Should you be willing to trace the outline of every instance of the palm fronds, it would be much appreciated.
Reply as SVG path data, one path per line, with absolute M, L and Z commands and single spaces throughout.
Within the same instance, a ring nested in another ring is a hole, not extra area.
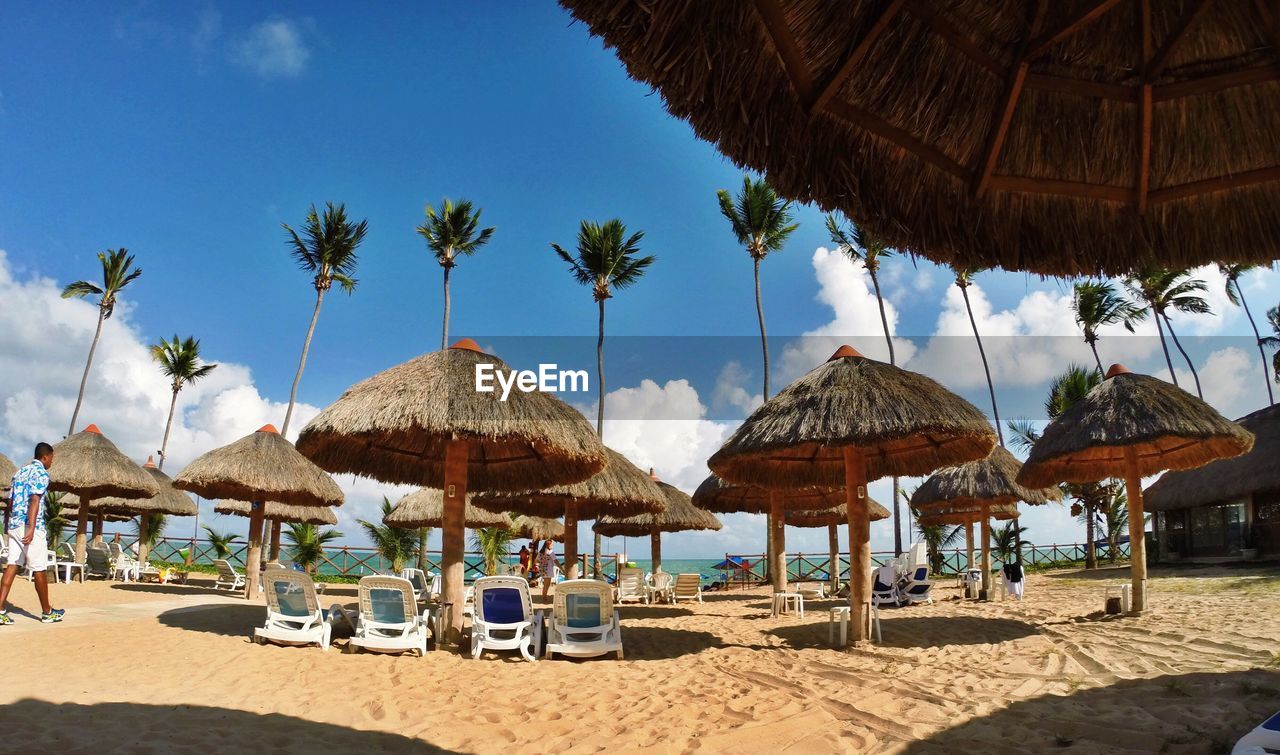
M 374 548 L 382 559 L 390 564 L 393 572 L 398 573 L 410 559 L 414 558 L 418 552 L 418 530 L 399 528 L 382 523 L 394 506 L 384 495 L 381 507 L 381 516 L 378 523 L 372 523 L 361 519 L 357 521 L 373 544 Z
M 567 265 L 578 283 L 592 286 L 596 302 L 611 298 L 612 289 L 624 289 L 636 284 L 656 258 L 651 255 L 640 257 L 640 242 L 645 235 L 641 230 L 628 236 L 626 226 L 618 219 L 610 219 L 603 224 L 582 220 L 577 238 L 576 253 L 571 253 L 553 242 L 550 246 Z
M 342 533 L 334 529 L 321 529 L 311 523 L 290 523 L 284 534 L 291 544 L 288 550 L 289 559 L 295 564 L 303 567 L 307 573 L 314 573 L 316 565 L 323 559 L 325 546 L 329 542 L 341 537 Z
M 232 553 L 231 544 L 240 538 L 235 533 L 220 533 L 214 530 L 209 525 L 203 525 L 202 528 L 206 534 L 206 537 L 214 551 L 218 559 L 227 559 L 231 557 Z
M 301 270 L 314 274 L 314 283 L 317 290 L 328 290 L 335 281 L 350 295 L 359 282 L 353 277 L 358 263 L 357 251 L 368 230 L 367 219 L 354 224 L 348 220 L 344 205 L 328 202 L 322 218 L 313 204 L 305 219 L 301 235 L 287 224 L 281 224 L 287 235 L 287 242 L 291 255 Z
M 767 254 L 781 250 L 787 239 L 799 226 L 792 222 L 791 208 L 792 203 L 778 196 L 764 179 L 753 179 L 749 176 L 744 176 L 741 190 L 735 197 L 725 190 L 716 191 L 721 212 L 729 221 L 734 234 L 740 244 L 744 246 L 753 259 L 763 259 Z
M 483 555 L 485 564 L 485 574 L 492 576 L 498 574 L 499 566 L 503 564 L 509 555 L 512 543 L 516 537 L 515 533 L 504 527 L 487 527 L 478 529 L 472 530 L 471 547 Z
M 469 200 L 461 200 L 455 203 L 445 197 L 439 210 L 429 204 L 425 208 L 426 222 L 416 228 L 417 233 L 425 239 L 428 247 L 442 267 L 450 268 L 455 265 L 457 255 L 473 255 L 489 241 L 496 229 L 492 227 L 478 229 L 482 209 L 475 209 Z

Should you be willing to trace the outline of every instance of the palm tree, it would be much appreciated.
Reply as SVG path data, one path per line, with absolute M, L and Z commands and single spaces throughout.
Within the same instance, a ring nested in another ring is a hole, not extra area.
M 316 294 L 316 302 L 304 342 L 298 368 L 292 386 L 287 410 L 281 433 L 287 435 L 300 382 L 324 297 L 336 281 L 349 296 L 354 292 L 358 281 L 353 277 L 357 264 L 357 250 L 367 232 L 367 219 L 354 224 L 348 221 L 344 205 L 328 202 L 322 219 L 318 215 L 314 205 L 309 209 L 301 235 L 287 224 L 281 224 L 288 236 L 287 245 L 299 268 L 312 275 L 312 281 Z
M 61 540 L 64 529 L 70 524 L 70 520 L 63 516 L 62 493 L 49 491 L 45 499 L 45 505 L 43 513 L 47 546 L 51 551 L 56 549 Z
M 510 554 L 511 545 L 515 538 L 515 534 L 510 530 L 504 527 L 489 527 L 474 530 L 472 536 L 471 547 L 482 554 L 484 558 L 486 575 L 493 576 L 498 574 L 499 567 Z
M 167 445 L 176 408 L 176 403 L 179 392 L 186 384 L 195 382 L 211 373 L 218 366 L 214 364 L 201 364 L 199 352 L 200 342 L 192 337 L 180 340 L 176 334 L 170 342 L 162 338 L 159 343 L 150 347 L 152 358 L 159 364 L 164 375 L 171 380 L 172 395 L 170 408 L 161 446 L 159 468 L 163 469 L 167 454 Z
M 227 559 L 231 558 L 232 554 L 231 544 L 240 538 L 235 533 L 219 533 L 207 525 L 203 525 L 203 529 L 210 544 L 214 551 L 217 559 Z
M 390 563 L 392 572 L 399 573 L 407 561 L 415 556 L 418 547 L 416 530 L 404 529 L 380 523 L 376 524 L 363 520 L 356 520 L 373 544 L 375 549 L 383 561 Z M 381 508 L 381 520 L 385 520 L 393 507 L 390 501 L 384 496 Z
M 147 514 L 143 514 L 134 522 L 135 532 L 139 539 L 140 548 L 145 545 L 145 553 L 153 550 L 163 537 L 163 532 L 167 523 L 167 517 L 164 513 L 154 512 Z M 142 519 L 146 520 L 145 528 Z
M 473 208 L 471 201 L 462 200 L 455 204 L 445 198 L 439 213 L 430 203 L 425 207 L 426 223 L 417 227 L 417 233 L 425 239 L 428 247 L 443 270 L 443 283 L 444 301 L 441 350 L 447 347 L 450 310 L 450 275 L 457 262 L 458 255 L 472 255 L 488 242 L 495 231 L 494 226 L 477 231 L 482 210 Z
M 325 544 L 342 536 L 341 532 L 334 529 L 321 529 L 311 523 L 290 523 L 288 531 L 284 533 L 291 543 L 288 553 L 291 561 L 296 565 L 302 566 L 306 573 L 313 574 L 317 563 L 323 560 Z
M 994 387 L 981 338 L 971 306 L 970 299 L 966 289 L 971 285 L 973 277 L 986 269 L 979 267 L 957 267 L 952 269 L 955 274 L 955 284 L 961 290 L 966 309 L 977 344 L 989 390 L 994 420 L 1000 444 L 1004 445 L 1003 431 L 1001 425 Z
M 1144 311 L 1150 311 L 1154 316 L 1169 370 L 1174 383 L 1178 385 L 1161 326 L 1162 321 L 1193 375 L 1198 396 L 1203 399 L 1200 383 L 1194 364 L 1181 345 L 1167 313 L 1171 309 L 1186 313 L 1203 314 L 1212 314 L 1209 304 L 1198 294 L 1207 290 L 1204 280 L 1191 278 L 1189 270 L 1171 270 L 1160 268 L 1148 268 L 1125 277 L 1125 285 L 1134 296 L 1145 303 Z
M 1269 406 L 1274 404 L 1274 397 L 1271 385 L 1271 379 L 1268 374 L 1267 361 L 1264 348 L 1265 342 L 1259 331 L 1238 281 L 1246 273 L 1264 266 L 1257 264 L 1219 263 L 1218 268 L 1225 278 L 1225 290 L 1229 300 L 1233 304 L 1243 308 L 1255 335 L 1262 364 L 1264 380 L 1267 390 Z
M 1135 324 L 1145 318 L 1147 312 L 1121 296 L 1111 281 L 1100 280 L 1075 283 L 1072 306 L 1077 324 L 1082 328 L 1085 340 L 1092 350 L 1099 372 L 1105 372 L 1097 348 L 1100 327 L 1121 324 L 1130 332 L 1134 332 Z
M 1009 563 L 1015 561 L 1024 542 L 1023 535 L 1028 531 L 1028 527 L 1020 526 L 1015 518 L 1002 526 L 996 527 L 991 530 L 992 541 L 991 546 L 997 558 L 1003 563 Z
M 640 256 L 639 244 L 645 234 L 641 231 L 627 237 L 627 229 L 621 221 L 615 218 L 600 224 L 583 220 L 577 238 L 576 255 L 570 253 L 556 243 L 550 246 L 569 267 L 577 282 L 591 287 L 594 300 L 598 304 L 599 318 L 597 349 L 597 387 L 598 395 L 597 434 L 603 436 L 605 385 L 603 362 L 603 351 L 605 327 L 605 303 L 613 294 L 613 290 L 626 289 L 636 284 L 656 258 L 652 255 Z M 599 573 L 600 536 L 597 532 L 594 539 L 594 573 Z
M 884 300 L 878 280 L 878 272 L 881 258 L 890 256 L 894 253 L 883 240 L 851 223 L 851 232 L 842 229 L 834 214 L 827 214 L 826 225 L 832 243 L 852 261 L 856 263 L 861 262 L 865 267 L 873 284 L 891 365 L 897 365 L 893 341 L 888 322 Z M 900 519 L 900 496 L 899 477 L 893 476 L 893 515 L 895 555 L 902 555 L 902 541 Z
M 926 550 L 931 572 L 935 574 L 942 573 L 944 566 L 944 550 L 953 547 L 963 535 L 964 530 L 963 526 L 939 524 L 921 525 L 920 520 L 921 512 L 911 509 L 916 529 L 920 534 L 926 545 Z M 903 491 L 904 498 L 907 491 Z
M 68 431 L 68 436 L 74 432 L 82 404 L 95 351 L 100 338 L 104 321 L 112 316 L 120 292 L 143 273 L 141 269 L 134 267 L 134 258 L 124 247 L 117 250 L 107 250 L 97 255 L 102 267 L 102 286 L 83 280 L 70 283 L 62 291 L 62 298 L 83 298 L 87 296 L 98 296 L 98 316 L 96 328 L 86 362 L 75 407 Z
M 1274 335 L 1267 336 L 1262 338 L 1263 345 L 1269 348 L 1280 349 L 1280 308 L 1280 304 L 1267 311 L 1267 318 Z M 1280 385 L 1280 350 L 1273 353 L 1272 362 L 1272 370 L 1275 381 Z

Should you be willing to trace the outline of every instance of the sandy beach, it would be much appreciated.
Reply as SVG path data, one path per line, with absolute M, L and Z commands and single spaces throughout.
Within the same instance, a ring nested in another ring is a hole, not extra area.
M 704 605 L 630 606 L 622 609 L 627 660 L 541 661 L 535 665 L 493 653 L 478 661 L 443 651 L 423 657 L 343 654 L 341 638 L 328 650 L 253 645 L 247 638 L 264 608 L 202 587 L 93 583 L 53 586 L 55 603 L 69 610 L 62 625 L 39 625 L 29 614 L 37 605 L 25 580 L 13 589 L 15 625 L 2 628 L 9 682 L 0 694 L 7 743 L 71 752 L 265 749 L 511 751 L 699 751 L 1017 752 L 1059 749 L 1068 752 L 1221 752 L 1280 704 L 1280 568 L 1154 570 L 1149 614 L 1136 618 L 1101 618 L 1103 586 L 1126 581 L 1124 568 L 1031 576 L 1024 603 L 958 601 L 958 590 L 940 583 L 937 604 L 883 611 L 884 644 L 848 653 L 827 646 L 827 601 L 809 601 L 806 616 L 771 617 L 764 589 L 708 595 Z M 354 588 L 345 585 L 321 600 L 354 605 Z

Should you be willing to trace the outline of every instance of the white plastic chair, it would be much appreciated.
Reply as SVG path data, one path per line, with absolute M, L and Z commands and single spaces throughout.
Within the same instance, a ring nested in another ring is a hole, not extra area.
M 88 545 L 86 551 L 85 578 L 97 576 L 109 579 L 113 577 L 114 571 L 108 550 L 105 546 L 97 545 Z
M 620 661 L 624 657 L 619 614 L 613 607 L 613 592 L 611 586 L 601 581 L 586 579 L 562 581 L 556 588 L 545 655 L 550 660 L 556 653 L 572 657 L 596 657 L 613 652 Z
M 932 583 L 928 578 L 928 566 L 916 566 L 899 587 L 898 592 L 900 599 L 904 602 L 913 604 L 925 602 L 931 604 L 933 603 L 931 593 Z
M 872 573 L 872 602 L 873 606 L 888 605 L 899 606 L 902 601 L 897 585 L 895 566 L 890 564 L 875 569 Z
M 218 571 L 218 577 L 215 583 L 215 588 L 219 588 L 233 590 L 237 590 L 245 585 L 245 577 L 239 572 L 225 559 L 218 559 L 213 562 Z
M 474 585 L 475 597 L 471 643 L 472 657 L 478 659 L 485 650 L 518 650 L 527 661 L 534 662 L 541 646 L 543 614 L 532 610 L 527 580 L 521 577 L 503 576 L 485 576 L 477 579 Z
M 319 607 L 314 584 L 309 576 L 301 572 L 279 568 L 269 568 L 264 572 L 263 581 L 267 604 L 267 616 L 264 625 L 254 630 L 254 641 L 260 644 L 269 641 L 284 644 L 297 645 L 318 644 L 323 652 L 327 650 L 331 642 L 332 622 Z
M 677 603 L 680 599 L 695 600 L 699 603 L 703 603 L 701 585 L 701 575 L 696 573 L 683 573 L 676 576 L 671 595 L 671 603 Z
M 375 575 L 362 577 L 359 584 L 359 599 L 360 611 L 355 623 L 342 611 L 342 615 L 354 625 L 355 633 L 347 646 L 348 652 L 355 652 L 360 648 L 378 652 L 396 652 L 413 651 L 425 657 L 431 616 L 429 610 L 419 616 L 411 583 L 400 577 Z
M 650 602 L 666 601 L 671 602 L 674 581 L 674 577 L 666 572 L 659 571 L 650 575 L 648 591 Z

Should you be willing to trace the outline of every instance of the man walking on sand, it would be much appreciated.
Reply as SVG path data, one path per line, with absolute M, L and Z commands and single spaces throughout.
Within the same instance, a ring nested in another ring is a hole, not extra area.
M 0 580 L 0 626 L 14 623 L 7 611 L 7 598 L 19 567 L 25 566 L 32 571 L 35 587 L 42 609 L 41 622 L 46 623 L 60 622 L 64 614 L 63 609 L 52 609 L 49 598 L 46 572 L 47 566 L 47 545 L 44 518 L 44 503 L 49 484 L 48 470 L 53 462 L 53 447 L 41 441 L 35 448 L 33 460 L 17 472 L 12 481 L 9 524 L 6 532 L 8 563 Z

